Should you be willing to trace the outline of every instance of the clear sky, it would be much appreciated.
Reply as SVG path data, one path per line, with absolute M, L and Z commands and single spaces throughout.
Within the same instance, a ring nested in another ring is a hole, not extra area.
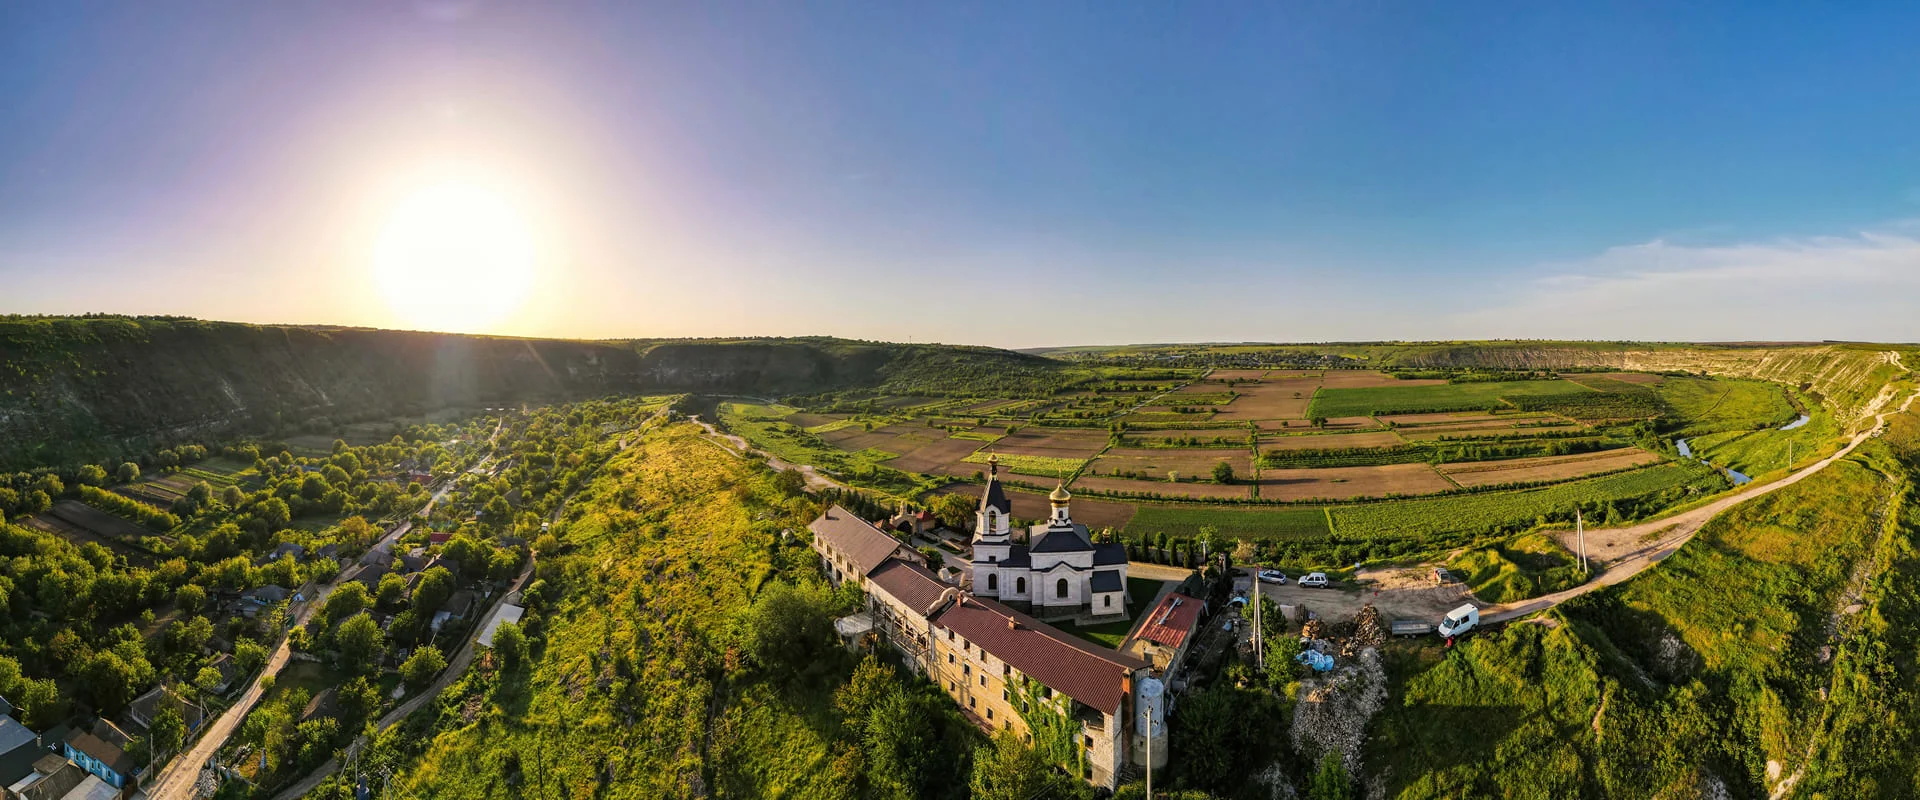
M 1172 341 L 1502 337 L 1920 340 L 1920 4 L 1731 2 L 884 3 L 82 2 L 0 3 L 0 313 L 179 313 L 208 318 L 598 337 L 818 334 L 1018 346 Z

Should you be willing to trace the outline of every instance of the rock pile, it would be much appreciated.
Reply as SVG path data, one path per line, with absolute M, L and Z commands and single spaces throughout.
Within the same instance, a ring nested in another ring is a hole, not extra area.
M 1361 749 L 1367 724 L 1384 706 L 1387 696 L 1385 671 L 1377 650 L 1369 648 L 1360 651 L 1359 656 L 1326 675 L 1302 679 L 1290 736 L 1296 751 L 1314 764 L 1331 752 L 1339 753 L 1349 774 L 1358 775 Z
M 1364 649 L 1379 647 L 1385 643 L 1388 637 L 1388 630 L 1377 609 L 1372 604 L 1365 605 L 1357 616 L 1352 634 L 1342 642 L 1340 655 L 1347 658 L 1353 657 Z

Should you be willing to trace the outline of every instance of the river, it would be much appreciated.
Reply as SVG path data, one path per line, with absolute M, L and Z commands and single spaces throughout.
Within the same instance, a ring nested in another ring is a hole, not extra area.
M 1728 476 L 1735 487 L 1751 482 L 1751 477 L 1730 468 L 1718 467 L 1703 459 L 1699 459 L 1701 462 L 1720 470 Z M 1696 457 L 1685 439 L 1677 439 L 1674 443 L 1680 455 L 1690 459 Z
M 1802 427 L 1810 422 L 1810 415 L 1802 414 L 1795 420 L 1778 429 L 1781 431 L 1790 431 Z

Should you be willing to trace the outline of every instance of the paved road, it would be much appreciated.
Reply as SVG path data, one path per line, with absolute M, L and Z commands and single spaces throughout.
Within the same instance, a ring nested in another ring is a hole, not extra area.
M 1874 425 L 1855 435 L 1845 447 L 1828 457 L 1772 483 L 1761 485 L 1752 484 L 1712 503 L 1667 517 L 1608 532 L 1617 538 L 1662 537 L 1655 546 L 1611 564 L 1596 579 L 1571 589 L 1520 602 L 1484 606 L 1481 618 L 1484 623 L 1503 622 L 1551 608 L 1573 598 L 1603 587 L 1621 583 L 1677 552 L 1712 518 L 1733 506 L 1772 492 L 1815 474 L 1847 456 L 1857 447 L 1883 429 L 1888 416 L 1907 411 L 1920 396 L 1917 392 L 1909 396 L 1896 410 L 1879 412 Z M 1899 365 L 1897 353 L 1891 361 Z

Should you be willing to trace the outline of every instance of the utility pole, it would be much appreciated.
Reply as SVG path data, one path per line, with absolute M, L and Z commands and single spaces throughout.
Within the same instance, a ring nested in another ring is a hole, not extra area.
M 1253 640 L 1256 652 L 1256 662 L 1260 671 L 1264 674 L 1264 657 L 1260 585 L 1261 583 L 1259 573 L 1261 568 L 1255 564 L 1253 581 L 1254 587 L 1253 601 L 1254 609 L 1254 625 Z
M 1584 540 L 1584 531 L 1583 514 L 1577 507 L 1576 512 L 1577 537 L 1580 554 L 1582 572 L 1584 578 L 1588 573 L 1588 562 Z

